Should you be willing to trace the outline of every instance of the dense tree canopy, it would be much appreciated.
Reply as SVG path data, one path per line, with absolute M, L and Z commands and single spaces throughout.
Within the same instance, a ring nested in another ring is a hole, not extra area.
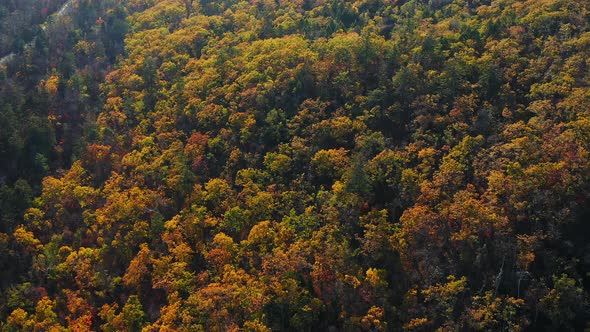
M 581 330 L 588 328 L 590 276 L 590 113 L 590 2 L 574 0 L 205 0 L 0 1 L 0 49 L 17 55 L 0 67 L 0 324 L 1 331 L 282 331 Z M 70 14 L 51 16 L 65 3 L 73 8 Z

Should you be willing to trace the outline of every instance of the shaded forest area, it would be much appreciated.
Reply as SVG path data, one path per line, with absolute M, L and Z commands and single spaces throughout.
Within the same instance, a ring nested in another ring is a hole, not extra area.
M 18 54 L 0 70 L 0 325 L 2 331 L 429 331 L 564 331 L 589 329 L 590 233 L 590 2 L 575 0 L 128 0 L 76 0 L 73 11 L 53 23 L 49 32 L 39 28 L 65 1 L 0 1 L 0 50 Z
M 25 45 L 33 40 L 36 35 L 40 33 L 40 25 L 46 21 L 52 13 L 54 13 L 67 1 L 63 0 L 45 0 L 41 1 L 33 0 L 0 0 L 0 57 L 4 56 L 15 51 L 22 51 Z

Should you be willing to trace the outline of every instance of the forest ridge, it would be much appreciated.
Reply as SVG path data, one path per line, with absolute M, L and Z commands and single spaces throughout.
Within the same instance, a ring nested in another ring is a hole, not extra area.
M 573 0 L 35 0 L 0 0 L 0 56 L 15 55 L 0 65 L 0 331 L 581 331 L 590 328 L 590 62 L 590 1 Z

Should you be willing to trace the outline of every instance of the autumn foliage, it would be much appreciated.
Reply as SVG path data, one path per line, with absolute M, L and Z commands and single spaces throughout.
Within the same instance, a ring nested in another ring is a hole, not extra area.
M 422 0 L 191 1 L 169 0 L 97 1 L 75 1 L 75 12 L 44 32 L 9 65 L 0 69 L 0 326 L 3 331 L 327 331 L 584 330 L 588 319 L 590 183 L 590 2 L 573 0 Z M 0 19 L 20 9 L 0 3 Z M 18 38 L 7 32 L 0 42 Z

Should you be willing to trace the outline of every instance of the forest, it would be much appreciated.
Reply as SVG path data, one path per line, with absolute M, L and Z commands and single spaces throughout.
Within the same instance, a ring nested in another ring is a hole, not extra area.
M 252 331 L 590 331 L 590 0 L 0 0 L 0 331 Z

